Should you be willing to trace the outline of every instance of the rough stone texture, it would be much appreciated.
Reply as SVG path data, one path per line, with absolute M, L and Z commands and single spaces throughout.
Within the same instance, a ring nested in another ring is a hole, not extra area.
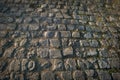
M 50 55 L 49 53 L 50 57 L 51 58 L 62 58 L 61 51 L 58 49 L 50 49 L 49 51 Z
M 83 72 L 78 70 L 77 70 L 73 72 L 73 79 L 76 80 L 85 80 L 85 76 Z
M 52 72 L 48 71 L 46 72 L 42 72 L 41 77 L 42 80 L 55 80 L 54 75 Z
M 63 51 L 63 55 L 65 56 L 69 56 L 73 55 L 73 51 L 72 47 L 67 47 L 69 48 L 65 48 Z
M 120 0 L 0 0 L 0 80 L 120 80 L 120 22 Z

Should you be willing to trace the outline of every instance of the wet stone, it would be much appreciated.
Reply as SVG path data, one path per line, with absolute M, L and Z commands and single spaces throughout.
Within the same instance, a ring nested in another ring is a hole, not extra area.
M 49 71 L 45 71 L 47 72 L 42 72 L 41 76 L 41 80 L 55 80 L 54 75 L 54 73 Z
M 73 72 L 73 79 L 76 80 L 86 80 L 85 77 L 85 76 L 82 71 L 77 70 Z
M 49 51 L 50 55 L 49 53 L 50 57 L 51 58 L 62 58 L 61 51 L 58 49 L 50 49 Z
M 73 54 L 73 48 L 72 47 L 67 47 L 69 48 L 65 48 L 63 51 L 63 55 L 67 57 L 68 56 L 74 55 Z

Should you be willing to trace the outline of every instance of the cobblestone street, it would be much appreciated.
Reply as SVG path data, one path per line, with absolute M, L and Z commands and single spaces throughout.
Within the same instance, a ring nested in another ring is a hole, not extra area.
M 0 0 L 0 80 L 120 80 L 120 0 Z

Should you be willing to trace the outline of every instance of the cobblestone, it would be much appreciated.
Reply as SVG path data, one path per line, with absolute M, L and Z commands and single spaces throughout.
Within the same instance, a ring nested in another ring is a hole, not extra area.
M 119 9 L 120 5 L 120 1 L 118 0 L 61 0 L 0 0 L 0 80 L 119 80 L 120 78 L 120 54 L 119 56 L 120 50 L 120 11 Z

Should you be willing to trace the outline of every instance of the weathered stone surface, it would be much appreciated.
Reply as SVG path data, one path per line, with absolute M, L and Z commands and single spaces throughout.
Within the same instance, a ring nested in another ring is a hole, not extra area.
M 32 22 L 32 18 L 31 17 L 27 17 L 24 19 L 24 23 L 31 23 Z
M 29 71 L 31 71 L 35 69 L 35 65 L 36 65 L 34 61 L 29 61 L 28 66 Z
M 109 63 L 111 68 L 115 68 L 119 69 L 120 67 L 120 59 L 118 58 L 109 58 L 108 60 L 108 64 Z
M 53 60 L 53 71 L 60 71 L 64 70 L 64 65 L 62 60 L 60 59 L 57 59 Z
M 60 46 L 60 40 L 56 39 L 50 39 L 50 46 L 53 47 L 59 48 Z
M 65 67 L 65 68 L 67 71 L 71 71 L 76 70 L 76 63 L 74 59 L 66 59 L 64 63 Z
M 101 80 L 112 80 L 111 76 L 110 75 L 107 71 L 100 71 L 99 73 L 98 71 L 98 75 L 100 79 Z
M 47 48 L 38 48 L 37 51 L 37 56 L 41 58 L 48 58 L 49 56 L 49 49 Z
M 16 24 L 11 24 L 13 23 L 9 24 L 8 23 L 7 28 L 9 30 L 15 30 L 17 26 Z
M 12 17 L 8 17 L 8 22 L 12 23 L 14 20 Z
M 120 11 L 119 9 L 120 5 L 120 0 L 94 0 L 96 1 L 88 0 L 0 0 L 0 80 L 115 80 L 119 80 L 120 58 L 119 54 L 120 52 L 120 39 Z
M 63 15 L 60 13 L 56 13 L 56 18 L 63 18 Z
M 86 69 L 86 65 L 83 61 L 78 59 L 76 62 L 77 64 L 77 68 L 81 70 L 85 70 Z
M 26 42 L 27 44 L 27 39 L 22 39 L 20 42 L 19 46 L 25 46 Z
M 83 72 L 78 70 L 77 70 L 73 72 L 73 79 L 76 80 L 85 80 L 85 76 Z
M 10 71 L 19 72 L 20 70 L 20 65 L 21 65 L 20 61 L 16 59 L 17 60 L 12 60 L 12 61 L 9 66 L 9 71 L 12 72 Z
M 66 26 L 63 24 L 58 24 L 58 30 L 59 30 L 63 31 L 66 30 Z
M 93 77 L 98 74 L 94 72 L 96 71 L 92 70 L 87 70 L 84 72 L 88 75 L 86 76 Z
M 21 64 L 21 69 L 22 71 L 26 71 L 27 69 L 28 59 L 22 59 Z
M 90 46 L 93 47 L 99 47 L 100 46 L 98 41 L 96 40 L 91 40 L 90 42 Z
M 72 73 L 70 71 L 66 71 L 61 73 L 62 80 L 72 80 Z
M 99 67 L 102 69 L 110 68 L 110 64 L 109 64 L 107 59 L 102 59 L 98 60 Z
M 40 74 L 36 72 L 28 72 L 30 73 L 26 74 L 26 78 L 24 79 L 31 80 L 39 80 L 40 78 Z
M 99 53 L 95 50 L 97 49 L 90 49 L 87 53 L 88 56 L 97 56 L 98 54 Z
M 81 30 L 85 30 L 85 27 L 82 25 L 76 25 L 76 29 Z
M 109 55 L 108 50 L 104 48 L 100 49 L 99 50 L 99 56 L 102 57 L 108 57 Z
M 67 47 L 69 48 L 65 48 L 63 51 L 63 55 L 65 56 L 69 56 L 73 55 L 73 48 L 71 47 Z
M 58 49 L 50 49 L 49 51 L 50 55 L 49 53 L 50 57 L 51 58 L 62 58 L 61 51 Z
M 48 38 L 50 38 L 54 37 L 55 33 L 56 32 L 50 31 L 48 31 L 44 33 L 44 36 Z
M 51 68 L 52 64 L 50 60 L 44 59 L 40 59 L 39 62 L 39 67 L 40 65 L 39 70 L 49 70 Z
M 80 40 L 80 45 L 86 47 L 90 46 L 89 41 L 85 40 Z
M 84 38 L 88 38 L 86 39 L 91 38 L 92 38 L 92 35 L 89 31 L 88 33 L 84 34 Z
M 72 35 L 72 37 L 76 38 L 80 38 L 80 33 L 78 32 L 73 32 Z
M 54 75 L 54 73 L 50 71 L 45 71 L 47 72 L 42 72 L 41 77 L 42 80 L 55 80 Z
M 49 42 L 48 39 L 39 39 L 39 45 L 44 47 L 48 47 L 49 46 Z
M 36 50 L 32 50 L 27 53 L 27 58 L 34 58 L 36 54 L 35 51 Z
M 120 78 L 120 73 L 112 73 L 112 76 L 113 80 L 119 80 Z
M 50 25 L 52 26 L 47 26 L 47 29 L 50 30 L 56 30 L 56 27 L 58 26 L 54 25 Z
M 13 56 L 15 48 L 11 47 L 6 50 L 5 51 L 3 54 L 4 58 L 5 57 L 11 58 Z M 2 52 L 1 53 L 2 55 Z
M 73 25 L 67 25 L 67 30 L 74 30 L 75 28 L 75 26 Z
M 61 31 L 61 37 L 64 37 L 62 38 L 67 37 L 71 37 L 71 35 L 70 31 Z
M 39 29 L 39 25 L 35 24 L 30 24 L 28 28 L 28 30 L 38 30 Z

